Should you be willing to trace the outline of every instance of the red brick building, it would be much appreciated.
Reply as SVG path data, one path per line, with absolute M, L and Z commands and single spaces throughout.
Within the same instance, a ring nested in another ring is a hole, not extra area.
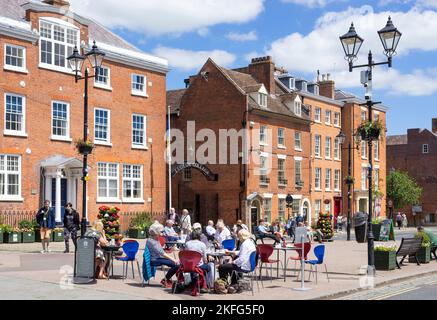
M 124 211 L 165 211 L 166 194 L 164 153 L 165 147 L 165 102 L 167 61 L 142 52 L 94 21 L 69 11 L 68 1 L 50 0 L 39 2 L 29 2 L 25 0 L 0 0 L 0 55 L 4 64 L 0 71 L 0 94 L 2 98 L 0 124 L 3 131 L 0 136 L 0 211 L 19 210 L 36 210 L 46 198 L 51 200 L 60 221 L 61 205 L 68 201 L 81 211 L 81 174 L 82 160 L 75 147 L 74 141 L 83 137 L 83 80 L 76 84 L 66 59 L 76 45 L 85 53 L 90 50 L 94 40 L 106 56 L 96 79 L 90 79 L 89 98 L 89 136 L 96 147 L 89 158 L 88 207 L 89 218 L 93 220 L 99 205 L 118 205 Z
M 421 199 L 417 206 L 404 208 L 399 211 L 406 213 L 410 224 L 435 225 L 437 212 L 437 147 L 437 119 L 432 119 L 432 130 L 422 129 L 409 129 L 406 135 L 392 136 L 388 136 L 387 147 L 387 166 L 388 170 L 394 169 L 406 172 L 414 179 L 423 190 Z
M 172 128 L 180 129 L 184 138 L 209 128 L 218 141 L 221 129 L 238 131 L 247 128 L 238 146 L 239 154 L 238 162 L 233 164 L 220 164 L 207 162 L 193 166 L 194 157 L 185 165 L 174 166 L 172 182 L 172 205 L 179 210 L 186 208 L 194 213 L 195 219 L 204 223 L 209 219 L 223 218 L 228 224 L 242 218 L 248 224 L 253 224 L 260 218 L 270 221 L 289 216 L 284 202 L 287 195 L 291 194 L 294 199 L 293 207 L 290 213 L 294 215 L 301 213 L 310 221 L 315 221 L 319 213 L 328 211 L 334 214 L 345 213 L 344 180 L 347 174 L 347 153 L 343 152 L 336 138 L 342 129 L 351 136 L 361 122 L 361 100 L 341 91 L 336 91 L 334 82 L 325 76 L 314 83 L 295 78 L 283 70 L 276 68 L 270 57 L 253 59 L 251 64 L 244 68 L 229 70 L 217 65 L 210 58 L 197 75 L 186 80 L 187 89 L 167 92 L 167 103 L 172 109 Z M 367 159 L 356 152 L 352 154 L 353 174 L 356 178 L 353 194 L 352 212 L 362 209 L 366 211 L 363 199 L 367 199 L 365 182 L 361 183 L 362 168 L 368 168 Z M 380 189 L 385 191 L 385 152 L 383 143 L 377 151 L 376 173 Z M 198 155 L 198 149 L 207 140 L 202 138 L 191 146 L 184 144 L 185 156 L 191 152 Z M 377 106 L 375 113 L 385 125 L 385 107 Z M 385 215 L 383 197 L 378 204 L 379 214 Z M 245 165 L 245 149 L 249 158 L 257 160 Z M 188 129 L 188 121 L 195 121 L 195 128 Z M 243 149 L 244 140 L 249 145 Z M 217 155 L 220 147 L 217 142 Z

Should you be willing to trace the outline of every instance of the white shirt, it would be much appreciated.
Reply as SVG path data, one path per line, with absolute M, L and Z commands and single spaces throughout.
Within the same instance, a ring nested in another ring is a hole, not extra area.
M 226 227 L 220 232 L 218 229 L 215 234 L 215 239 L 221 244 L 224 240 L 231 239 L 232 239 L 230 231 Z
M 210 236 L 214 236 L 216 232 L 216 229 L 212 226 L 208 225 L 206 228 L 206 233 Z
M 185 215 L 187 216 L 182 216 L 181 221 L 181 225 L 182 229 L 187 230 L 190 232 L 192 231 L 191 220 L 191 219 L 190 215 Z
M 254 241 L 250 239 L 247 239 L 242 243 L 240 247 L 240 251 L 237 259 L 236 259 L 232 262 L 241 268 L 241 269 L 246 271 L 250 271 L 251 269 L 250 257 L 253 252 L 256 251 L 256 247 Z
M 178 237 L 178 235 L 173 228 L 174 227 L 169 228 L 171 227 L 165 227 L 164 230 L 165 235 L 168 236 Z

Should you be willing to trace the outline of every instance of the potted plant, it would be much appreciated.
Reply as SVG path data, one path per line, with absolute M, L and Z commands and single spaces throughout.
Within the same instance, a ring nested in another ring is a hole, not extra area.
M 376 271 L 377 270 L 392 270 L 396 269 L 396 253 L 397 249 L 396 246 L 376 246 L 374 250 L 375 264 Z
M 143 239 L 147 238 L 148 234 L 148 230 L 150 226 L 153 222 L 152 218 L 150 214 L 146 212 L 145 212 L 138 214 L 131 222 L 129 227 L 128 234 L 129 238 L 138 239 Z
M 94 145 L 90 140 L 86 140 L 80 139 L 76 141 L 76 148 L 77 148 L 79 153 L 85 155 L 91 154 L 94 147 Z
M 379 139 L 382 135 L 384 128 L 381 122 L 379 121 L 369 122 L 371 121 L 365 121 L 359 125 L 355 134 L 355 135 L 363 141 L 375 141 Z
M 4 229 L 3 224 L 0 224 L 0 244 L 3 243 Z
M 97 218 L 101 220 L 104 226 L 106 237 L 108 241 L 114 240 L 118 246 L 123 238 L 120 232 L 120 214 L 119 216 L 120 209 L 117 207 L 100 206 Z
M 56 227 L 52 232 L 52 241 L 55 242 L 63 242 L 64 240 L 64 229 L 60 227 Z
M 345 183 L 348 185 L 353 185 L 355 181 L 355 178 L 351 176 L 347 176 L 345 179 Z
M 426 233 L 422 231 L 423 232 L 417 232 L 415 236 L 416 240 L 422 238 L 422 245 L 418 252 L 417 253 L 417 257 L 420 263 L 426 264 L 430 262 L 431 258 L 431 242 L 430 238 Z M 414 258 L 409 257 L 409 261 L 410 263 L 414 263 L 416 262 Z
M 377 217 L 379 218 L 374 218 L 372 221 L 372 229 L 375 241 L 379 241 L 380 237 L 381 227 L 382 222 L 381 218 Z
M 22 232 L 22 243 L 31 243 L 35 242 L 35 223 L 31 221 L 25 220 L 23 220 L 18 223 L 19 227 Z
M 320 213 L 317 225 L 317 229 L 320 229 L 323 235 L 323 240 L 328 241 L 332 240 L 332 239 L 334 235 L 334 231 L 332 225 L 332 218 L 330 214 L 331 213 Z
M 21 230 L 17 227 L 13 227 L 9 225 L 4 225 L 3 228 L 3 242 L 6 243 L 21 243 L 22 239 L 22 234 Z

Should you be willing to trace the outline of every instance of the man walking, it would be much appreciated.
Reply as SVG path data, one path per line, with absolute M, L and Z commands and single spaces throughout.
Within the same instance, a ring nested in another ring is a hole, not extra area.
M 50 203 L 49 199 L 44 201 L 44 207 L 40 208 L 36 216 L 36 220 L 40 228 L 40 235 L 43 251 L 42 249 L 41 253 L 47 253 L 51 252 L 49 249 L 50 239 L 51 233 L 55 226 L 55 214 L 54 209 L 50 207 Z
M 397 225 L 399 230 L 401 230 L 402 224 L 402 216 L 400 212 L 399 211 L 396 217 L 396 219 Z
M 64 227 L 64 235 L 65 249 L 64 253 L 69 253 L 69 242 L 70 238 L 71 238 L 74 244 L 74 245 L 76 249 L 77 231 L 80 230 L 80 220 L 79 215 L 75 209 L 74 211 L 72 204 L 68 202 L 65 206 L 65 213 L 63 221 Z

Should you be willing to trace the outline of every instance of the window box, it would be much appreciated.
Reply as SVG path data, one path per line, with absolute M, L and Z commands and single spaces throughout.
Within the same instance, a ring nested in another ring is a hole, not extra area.
M 63 242 L 64 240 L 64 233 L 63 229 L 54 229 L 51 234 L 51 240 L 54 242 Z
M 22 241 L 22 232 L 5 232 L 3 235 L 3 242 L 6 243 L 21 243 Z
M 375 266 L 376 270 L 392 270 L 396 269 L 396 251 L 377 251 L 377 249 L 374 253 L 375 261 Z
M 129 228 L 128 233 L 129 238 L 136 239 L 146 239 L 148 237 L 148 233 L 147 230 L 131 229 L 130 230 Z
M 24 231 L 26 232 L 22 232 L 22 243 L 34 243 L 36 239 L 35 238 L 35 232 L 33 231 Z

